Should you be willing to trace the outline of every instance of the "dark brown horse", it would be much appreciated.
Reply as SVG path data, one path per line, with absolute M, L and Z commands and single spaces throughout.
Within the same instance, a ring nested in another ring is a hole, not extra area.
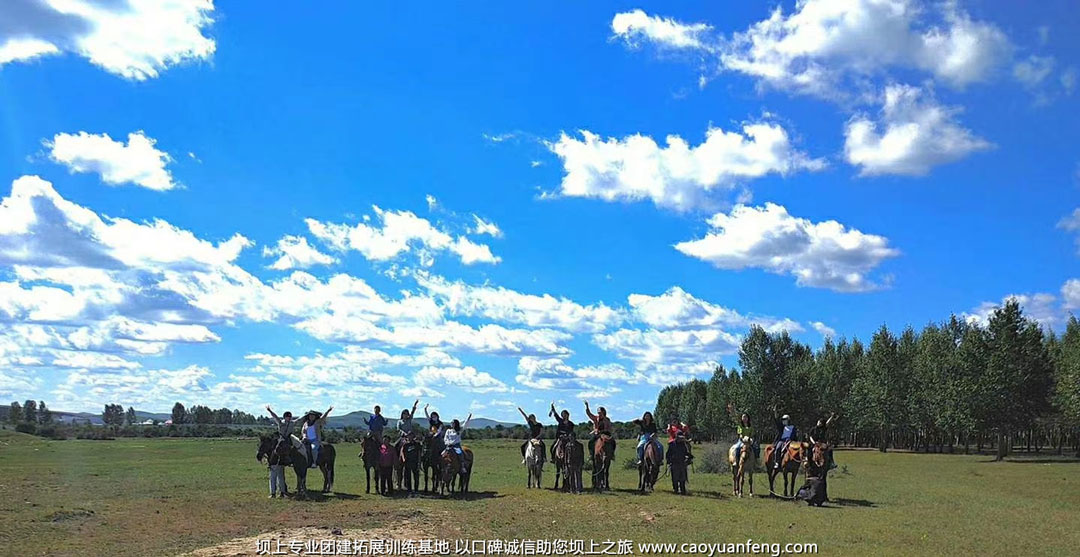
M 594 444 L 592 453 L 592 462 L 593 466 L 592 477 L 593 490 L 602 491 L 610 489 L 609 481 L 611 464 L 614 459 L 616 446 L 614 438 L 607 434 L 603 434 L 598 437 Z
M 366 488 L 365 493 L 370 493 L 372 474 L 373 469 L 376 483 L 376 493 L 380 493 L 379 478 L 379 465 L 380 443 L 373 437 L 369 435 L 364 440 L 362 444 L 362 452 L 358 456 L 362 459 L 365 470 L 366 478 Z
M 563 482 L 563 491 L 578 494 L 583 490 L 582 475 L 585 449 L 582 443 L 572 438 L 568 438 L 564 441 L 564 445 L 560 450 L 556 461 L 558 470 L 564 475 Z M 555 481 L 557 489 L 558 476 Z
M 265 457 L 268 463 L 272 461 L 285 466 L 291 466 L 294 470 L 297 479 L 296 492 L 298 496 L 306 496 L 306 477 L 308 469 L 308 463 L 305 451 L 301 451 L 292 443 L 290 438 L 277 435 L 267 437 L 261 437 L 256 457 L 261 462 Z M 288 496 L 287 485 L 283 491 Z
M 779 468 L 775 465 L 777 456 L 774 452 L 774 445 L 766 446 L 764 455 L 770 486 L 770 493 L 774 494 L 774 480 L 777 475 L 782 475 L 784 482 L 783 497 L 793 497 L 796 490 L 796 480 L 802 467 L 808 443 L 793 441 L 788 444 L 786 450 L 780 455 Z
M 423 454 L 421 459 L 424 476 L 424 490 L 429 492 L 429 474 L 430 476 L 430 492 L 435 492 L 439 491 L 442 472 L 442 453 L 445 448 L 443 437 L 436 435 L 428 435 L 425 441 Z
M 423 448 L 419 441 L 410 436 L 401 446 L 398 450 L 398 458 L 395 464 L 395 479 L 398 489 L 411 492 L 416 492 L 419 488 L 419 473 L 421 454 Z
M 456 451 L 452 449 L 444 450 L 442 457 L 442 476 L 441 493 L 445 495 L 448 489 L 450 495 L 456 490 L 461 493 L 468 493 L 474 457 L 470 448 L 462 448 L 462 454 L 458 455 Z
M 643 493 L 653 490 L 658 479 L 662 465 L 662 460 L 658 449 L 655 442 L 655 434 L 649 438 L 644 448 L 642 461 L 639 465 L 639 490 Z

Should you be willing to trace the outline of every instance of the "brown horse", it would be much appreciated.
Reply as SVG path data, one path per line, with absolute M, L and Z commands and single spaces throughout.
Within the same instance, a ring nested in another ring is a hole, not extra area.
M 598 439 L 594 442 L 592 454 L 592 462 L 593 466 L 592 477 L 593 490 L 602 491 L 610 489 L 610 485 L 609 481 L 611 464 L 614 458 L 616 446 L 614 438 L 610 435 L 606 434 L 601 434 Z
M 738 456 L 736 456 L 736 445 L 732 445 L 729 451 L 729 460 L 733 476 L 733 495 L 737 497 L 743 497 L 744 485 L 748 473 L 749 477 L 750 497 L 754 497 L 753 484 L 753 473 L 756 466 L 756 458 L 754 450 L 754 441 L 751 437 L 743 436 L 741 450 L 738 451 Z
M 788 444 L 787 448 L 780 457 L 780 465 L 778 469 L 775 465 L 774 445 L 769 445 L 765 450 L 765 460 L 770 486 L 770 493 L 774 494 L 774 480 L 777 475 L 782 475 L 784 482 L 783 497 L 794 497 L 796 489 L 795 481 L 802 466 L 809 443 L 793 441 Z
M 448 489 L 450 494 L 455 493 L 455 487 L 459 493 L 467 493 L 468 491 L 474 457 L 473 452 L 467 447 L 462 449 L 462 453 L 460 457 L 454 449 L 448 449 L 443 452 L 441 465 L 442 469 L 441 488 L 441 493 L 445 495 Z
M 568 438 L 559 452 L 557 461 L 557 470 L 561 470 L 564 476 L 563 483 L 563 490 L 569 492 L 577 494 L 583 490 L 582 477 L 582 471 L 584 463 L 584 454 L 585 450 L 582 443 L 572 438 Z M 557 475 L 556 484 L 557 489 L 558 476 Z
M 362 443 L 362 452 L 359 456 L 362 460 L 367 480 L 366 485 L 366 493 L 370 493 L 372 474 L 373 469 L 376 486 L 376 493 L 380 493 L 380 475 L 379 466 L 380 444 L 373 436 L 367 436 Z
M 643 493 L 653 490 L 659 477 L 662 461 L 660 454 L 655 442 L 655 436 L 650 436 L 644 448 L 642 461 L 639 465 L 639 490 Z

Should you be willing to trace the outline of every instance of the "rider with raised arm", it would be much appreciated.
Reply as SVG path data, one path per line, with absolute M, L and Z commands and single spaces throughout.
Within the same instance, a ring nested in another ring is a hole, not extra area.
M 281 437 L 287 438 L 292 434 L 292 430 L 296 422 L 293 418 L 291 411 L 285 411 L 283 415 L 280 419 L 275 412 L 272 410 L 270 405 L 267 405 L 266 408 L 278 428 L 278 432 Z
M 526 419 L 526 423 L 529 430 L 528 438 L 521 444 L 522 464 L 525 464 L 525 455 L 528 444 L 534 439 L 542 439 L 543 426 L 537 419 L 535 414 L 526 414 L 521 407 L 517 407 L 520 414 Z
M 431 435 L 437 437 L 442 435 L 445 427 L 445 425 L 441 420 L 437 411 L 435 411 L 428 413 L 429 404 L 425 404 L 424 408 L 425 416 L 428 420 L 428 428 Z
M 556 455 L 560 452 L 567 441 L 574 438 L 575 430 L 575 424 L 570 418 L 570 412 L 565 409 L 560 412 L 556 411 L 554 402 L 552 401 L 549 412 L 549 416 L 553 417 L 557 421 L 556 434 L 556 440 L 553 448 Z
M 589 454 L 594 454 L 596 442 L 602 435 L 613 436 L 613 428 L 611 420 L 608 418 L 606 408 L 602 406 L 598 408 L 597 414 L 592 414 L 588 401 L 584 401 L 586 414 L 592 423 L 593 428 L 589 444 Z
M 659 456 L 663 459 L 663 448 L 656 436 L 659 430 L 652 413 L 647 410 L 640 419 L 635 419 L 631 422 L 639 427 L 639 436 L 637 448 L 637 460 L 636 464 L 640 465 L 644 458 L 644 451 L 647 443 L 652 443 L 656 446 Z
M 307 451 L 308 464 L 312 468 L 317 467 L 317 461 L 321 448 L 322 428 L 334 406 L 330 406 L 323 414 L 313 410 L 310 410 L 303 419 L 301 430 L 304 445 Z
M 733 404 L 729 402 L 726 409 L 736 424 L 737 439 L 735 443 L 736 451 L 736 459 L 743 446 L 743 439 L 748 438 L 754 440 L 754 446 L 750 447 L 754 451 L 755 457 L 758 457 L 759 448 L 754 437 L 754 431 L 749 414 L 745 412 L 737 415 Z
M 814 426 L 809 432 L 808 436 L 811 443 L 815 444 L 819 442 L 830 443 L 829 429 L 836 417 L 835 411 L 827 418 L 819 418 Z M 837 466 L 833 460 L 832 447 L 830 446 L 827 451 L 827 468 L 831 470 Z
M 374 408 L 374 414 L 362 421 L 367 425 L 369 432 L 369 436 L 373 438 L 377 443 L 381 445 L 383 441 L 383 432 L 388 422 L 386 418 L 381 413 L 381 407 L 377 405 Z

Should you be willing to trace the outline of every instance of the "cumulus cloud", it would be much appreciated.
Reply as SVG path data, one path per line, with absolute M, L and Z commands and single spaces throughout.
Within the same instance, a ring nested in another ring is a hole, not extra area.
M 1048 293 L 1032 293 L 1030 294 L 1015 294 L 1006 296 L 999 302 L 984 302 L 970 311 L 962 314 L 967 321 L 984 326 L 988 325 L 993 312 L 1010 301 L 1016 301 L 1021 307 L 1027 317 L 1038 322 L 1043 326 L 1052 328 L 1063 324 L 1065 320 L 1065 315 L 1056 296 Z M 1068 289 L 1071 285 L 1067 282 L 1062 288 L 1062 292 L 1066 299 L 1066 309 L 1068 309 Z
M 868 275 L 885 260 L 898 255 L 898 251 L 890 247 L 886 238 L 851 229 L 833 220 L 815 223 L 807 219 L 791 216 L 784 207 L 767 202 L 763 207 L 735 206 L 729 214 L 718 213 L 707 220 L 710 230 L 704 238 L 677 243 L 674 248 L 685 254 L 707 262 L 721 269 L 738 270 L 749 268 L 760 268 L 773 273 L 794 275 L 799 286 L 826 288 L 841 292 L 862 292 L 880 288 L 882 284 Z
M 847 124 L 845 131 L 845 155 L 848 162 L 860 168 L 860 174 L 865 176 L 887 174 L 919 176 L 927 174 L 933 167 L 956 161 L 972 153 L 992 148 L 992 144 L 976 136 L 955 120 L 960 109 L 939 105 L 931 96 L 919 88 L 902 85 L 891 85 L 886 88 L 880 117 L 876 121 L 865 115 L 854 116 Z
M 633 362 L 637 371 L 651 384 L 664 384 L 692 377 L 699 373 L 710 371 L 719 356 L 737 353 L 741 340 L 738 336 L 718 329 L 674 330 L 654 330 L 621 329 L 608 333 L 593 334 L 593 342 L 602 349 L 613 352 L 619 357 Z
M 710 127 L 703 142 L 693 147 L 678 135 L 668 135 L 662 148 L 653 138 L 637 134 L 620 139 L 604 138 L 583 129 L 580 139 L 564 134 L 547 146 L 561 159 L 565 174 L 557 194 L 562 196 L 595 198 L 607 201 L 631 201 L 650 200 L 658 206 L 684 211 L 710 203 L 709 195 L 717 190 L 728 190 L 745 181 L 771 174 L 785 175 L 802 170 L 817 170 L 825 167 L 823 162 L 795 149 L 786 131 L 778 124 L 760 122 L 743 125 L 742 133 Z
M 530 327 L 549 327 L 577 332 L 598 331 L 619 323 L 625 318 L 623 312 L 603 304 L 583 305 L 563 297 L 555 297 L 548 294 L 536 295 L 523 293 L 502 287 L 469 285 L 461 281 L 452 281 L 418 272 L 416 279 L 418 284 L 436 298 L 451 315 L 482 317 L 496 321 L 526 325 Z
M 710 327 L 731 327 L 746 328 L 755 323 L 770 332 L 778 332 L 784 330 L 791 332 L 799 332 L 803 330 L 801 324 L 786 318 L 780 319 L 769 317 L 743 315 L 737 311 L 695 297 L 678 286 L 674 286 L 659 296 L 640 294 L 629 294 L 628 301 L 633 317 L 648 326 L 659 329 L 694 329 Z
M 685 24 L 674 19 L 648 15 L 641 8 L 617 14 L 612 18 L 611 27 L 613 36 L 625 40 L 627 44 L 636 47 L 647 42 L 652 43 L 664 48 L 681 49 L 695 49 L 706 50 L 710 48 L 708 36 L 713 27 L 703 23 Z
M 91 134 L 81 131 L 76 134 L 59 133 L 50 141 L 46 141 L 45 146 L 50 150 L 49 155 L 52 160 L 66 166 L 73 172 L 87 173 L 91 172 L 99 174 L 104 182 L 111 185 L 133 184 L 157 191 L 169 190 L 178 186 L 165 166 L 173 160 L 168 154 L 155 148 L 156 140 L 146 136 L 143 130 L 128 134 L 128 144 L 114 140 L 107 134 Z
M 502 236 L 502 231 L 495 223 L 484 219 L 476 215 L 472 215 L 475 223 L 471 230 L 471 234 L 482 235 L 489 235 L 497 238 Z
M 974 20 L 952 1 L 931 7 L 912 0 L 800 0 L 792 13 L 785 15 L 778 6 L 767 19 L 754 23 L 745 32 L 735 33 L 721 45 L 720 64 L 724 69 L 745 74 L 770 87 L 828 97 L 845 96 L 845 90 L 867 77 L 878 75 L 889 69 L 920 70 L 956 88 L 989 79 L 1011 55 L 1012 45 L 1004 33 L 993 24 Z
M 1069 232 L 1077 233 L 1076 243 L 1077 241 L 1078 250 L 1080 250 L 1080 208 L 1075 208 L 1071 214 L 1060 220 L 1057 226 L 1059 228 Z
M 811 325 L 815 331 L 816 331 L 824 337 L 828 338 L 836 336 L 836 331 L 831 327 L 820 321 L 812 321 Z
M 479 393 L 507 392 L 509 389 L 506 384 L 486 372 L 478 371 L 473 366 L 455 367 L 445 367 L 427 366 L 416 372 L 413 376 L 414 381 L 418 389 L 429 389 L 438 391 L 438 387 L 450 386 L 463 388 L 470 392 Z
M 1065 309 L 1071 311 L 1080 309 L 1080 279 L 1070 279 L 1062 287 L 1061 292 L 1064 303 Z
M 448 252 L 457 256 L 463 264 L 470 265 L 478 263 L 497 264 L 502 259 L 492 254 L 489 246 L 475 243 L 462 235 L 454 237 L 447 231 L 434 226 L 431 222 L 408 211 L 391 211 L 375 206 L 373 210 L 380 225 L 374 225 L 364 222 L 351 226 L 345 224 L 327 223 L 312 219 L 306 219 L 310 232 L 318 239 L 337 251 L 358 251 L 371 261 L 387 261 L 398 257 L 405 253 L 415 252 L 424 266 L 433 265 L 435 253 Z
M 631 374 L 621 365 L 612 363 L 593 366 L 571 366 L 562 358 L 524 357 L 519 360 L 516 381 L 524 386 L 541 390 L 550 390 L 554 389 L 567 390 L 596 389 L 595 382 L 628 382 L 635 383 L 642 380 L 641 376 Z
M 25 61 L 67 53 L 78 55 L 107 71 L 125 78 L 139 81 L 157 77 L 161 71 L 180 63 L 210 59 L 215 49 L 215 41 L 204 34 L 212 24 L 213 0 L 137 0 L 115 1 L 85 0 L 6 0 L 0 4 L 0 64 Z
M 288 235 L 281 238 L 274 247 L 265 247 L 262 254 L 267 257 L 278 257 L 269 267 L 276 270 L 287 270 L 301 268 L 307 268 L 317 265 L 328 265 L 339 262 L 337 258 L 323 253 L 309 244 L 306 238 L 301 236 Z

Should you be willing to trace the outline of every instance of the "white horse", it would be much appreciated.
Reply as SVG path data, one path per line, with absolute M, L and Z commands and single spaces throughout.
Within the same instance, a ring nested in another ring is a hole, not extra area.
M 532 488 L 534 479 L 537 488 L 541 488 L 541 482 L 545 457 L 545 453 L 542 442 L 538 439 L 531 439 L 527 445 L 525 456 L 525 464 L 528 472 L 527 487 Z
M 729 460 L 733 477 L 733 494 L 737 497 L 743 497 L 744 480 L 748 477 L 750 489 L 749 497 L 754 497 L 753 479 L 753 475 L 756 464 L 756 456 L 754 452 L 754 440 L 748 436 L 741 437 L 742 442 L 738 457 L 736 457 L 736 449 L 737 445 L 732 445 L 729 450 Z

